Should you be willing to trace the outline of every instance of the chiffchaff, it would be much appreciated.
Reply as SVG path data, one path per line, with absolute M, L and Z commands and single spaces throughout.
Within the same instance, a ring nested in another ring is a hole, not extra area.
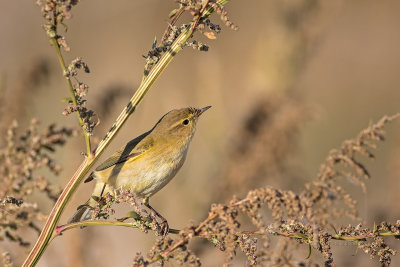
M 184 163 L 190 142 L 195 132 L 196 126 L 199 116 L 212 106 L 208 106 L 201 109 L 193 108 L 185 108 L 170 111 L 161 118 L 151 130 L 137 137 L 129 142 L 123 147 L 95 169 L 85 182 L 95 179 L 96 183 L 92 196 L 84 205 L 79 206 L 77 211 L 69 221 L 69 223 L 86 220 L 92 218 L 93 209 L 96 205 L 95 199 L 100 198 L 106 194 L 115 195 L 118 190 L 128 190 L 139 197 L 143 198 L 143 203 L 157 215 L 162 221 L 163 225 L 162 229 L 164 236 L 168 231 L 168 223 L 164 218 L 149 205 L 149 198 L 165 186 L 176 174 Z

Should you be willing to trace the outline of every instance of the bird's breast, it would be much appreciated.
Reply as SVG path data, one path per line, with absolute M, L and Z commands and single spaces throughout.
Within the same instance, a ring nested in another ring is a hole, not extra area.
M 167 184 L 176 174 L 182 166 L 186 158 L 188 144 L 178 149 L 166 146 L 161 150 L 157 151 L 152 148 L 140 155 L 139 157 L 131 159 L 124 163 L 120 166 L 116 165 L 110 169 L 114 168 L 117 171 L 108 171 L 108 178 L 101 177 L 101 180 L 107 180 L 107 184 L 116 189 L 128 190 L 142 197 L 149 197 L 157 192 Z

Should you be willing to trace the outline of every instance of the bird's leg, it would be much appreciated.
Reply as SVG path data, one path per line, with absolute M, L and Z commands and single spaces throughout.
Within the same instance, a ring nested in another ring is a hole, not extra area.
M 161 228 L 161 235 L 165 238 L 169 231 L 169 226 L 167 220 L 152 207 L 151 206 L 149 203 L 149 198 L 144 198 L 143 200 L 143 204 L 153 212 L 155 216 L 159 217 L 162 221 Z
M 105 189 L 107 184 L 105 182 L 102 188 L 101 193 L 100 192 L 99 196 L 92 196 L 92 198 L 96 201 L 99 206 L 100 204 L 100 207 L 103 207 L 105 204 L 105 198 L 103 198 L 103 193 L 104 195 Z
M 101 199 L 103 195 L 106 185 L 106 183 L 104 183 L 102 190 L 99 197 Z

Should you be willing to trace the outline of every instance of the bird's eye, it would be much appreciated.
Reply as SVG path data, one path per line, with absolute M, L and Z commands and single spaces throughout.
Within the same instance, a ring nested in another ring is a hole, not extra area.
M 187 119 L 186 119 L 181 123 L 184 125 L 188 125 L 189 124 L 189 120 Z

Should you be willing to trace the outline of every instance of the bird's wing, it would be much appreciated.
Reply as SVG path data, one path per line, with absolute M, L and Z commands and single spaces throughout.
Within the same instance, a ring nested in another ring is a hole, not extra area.
M 122 151 L 118 151 L 115 153 L 105 161 L 96 168 L 95 171 L 101 171 L 113 166 L 124 162 L 133 157 L 140 155 L 143 152 L 130 153 L 126 155 L 123 155 L 123 149 Z
M 124 152 L 129 145 L 129 142 L 125 148 L 126 149 L 123 148 L 115 153 L 96 168 L 95 171 L 101 171 L 109 168 L 113 166 L 124 162 L 133 157 L 135 157 L 141 154 L 142 152 L 143 151 L 138 152 L 126 153 L 124 156 Z M 84 182 L 85 183 L 92 181 L 94 178 L 94 172 L 92 172 Z
M 127 145 L 122 148 L 115 153 L 105 161 L 96 168 L 95 171 L 101 171 L 106 169 L 117 164 L 123 163 L 124 162 L 133 157 L 135 157 L 139 155 L 151 147 L 151 142 L 149 142 L 148 138 L 144 139 L 151 132 L 146 132 L 127 143 Z M 146 142 L 141 142 L 144 141 Z

